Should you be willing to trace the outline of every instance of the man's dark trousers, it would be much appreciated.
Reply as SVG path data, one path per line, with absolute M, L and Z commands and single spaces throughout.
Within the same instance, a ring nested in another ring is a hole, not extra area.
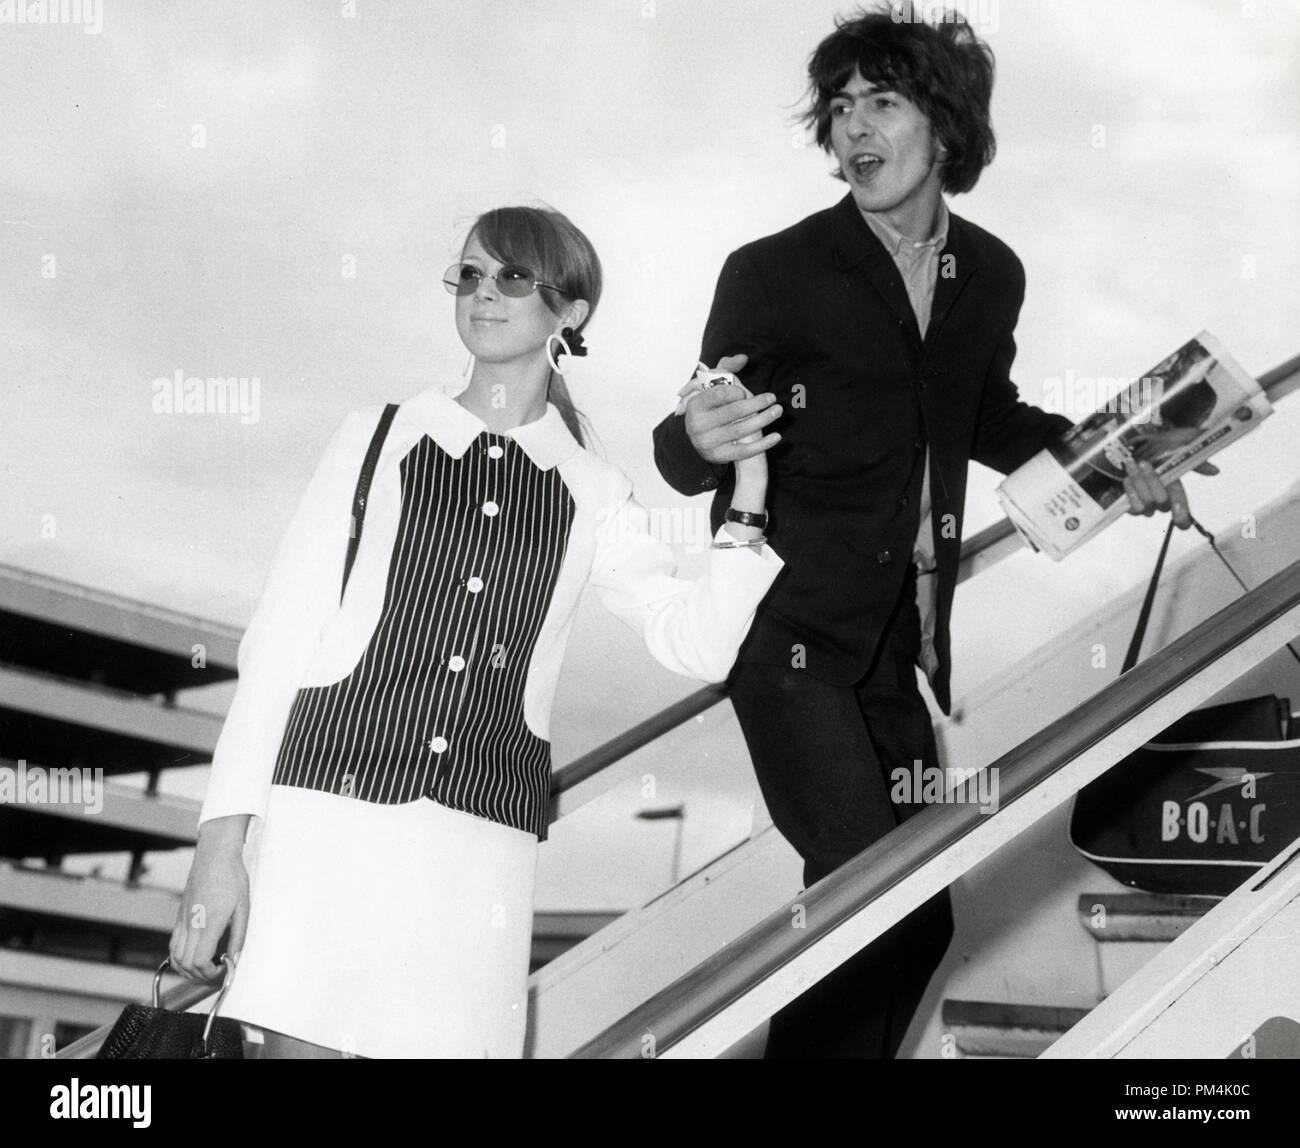
M 818 680 L 807 669 L 740 662 L 730 678 L 730 695 L 744 733 L 763 795 L 777 828 L 804 858 L 804 882 L 808 887 L 874 843 L 920 807 L 892 803 L 890 773 L 898 767 L 911 771 L 914 759 L 933 767 L 939 762 L 930 716 L 917 686 L 915 663 L 920 637 L 914 574 L 907 578 L 868 673 L 852 686 L 836 686 Z M 946 890 L 930 900 L 773 1017 L 766 1054 L 769 1059 L 892 1058 L 952 937 L 952 915 Z

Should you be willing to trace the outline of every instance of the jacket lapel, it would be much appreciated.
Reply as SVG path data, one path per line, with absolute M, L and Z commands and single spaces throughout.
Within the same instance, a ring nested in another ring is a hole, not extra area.
M 832 216 L 834 257 L 837 270 L 845 272 L 855 269 L 867 279 L 880 297 L 899 321 L 912 335 L 918 347 L 921 343 L 919 328 L 900 274 L 890 254 L 872 232 L 849 194 L 835 208 Z
M 976 268 L 976 260 L 964 223 L 960 218 L 949 212 L 949 220 L 947 241 L 939 254 L 939 264 L 929 322 L 925 339 L 927 351 L 932 345 L 951 309 Z

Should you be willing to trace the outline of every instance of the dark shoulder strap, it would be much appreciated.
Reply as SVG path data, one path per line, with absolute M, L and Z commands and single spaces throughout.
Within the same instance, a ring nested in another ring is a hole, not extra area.
M 1137 663 L 1149 621 L 1156 590 L 1174 528 L 1171 518 L 1141 609 L 1133 636 L 1120 673 L 1126 673 Z M 1218 546 L 1212 533 L 1192 516 L 1191 525 L 1207 542 L 1224 567 L 1245 593 L 1251 589 L 1229 562 Z M 1290 717 L 1289 702 L 1283 701 L 1282 720 L 1285 725 Z M 1296 661 L 1300 664 L 1300 652 L 1289 642 L 1286 647 Z
M 359 476 L 352 507 L 352 528 L 346 555 L 340 596 L 342 600 L 356 555 L 362 531 L 366 505 L 373 476 L 384 441 L 398 408 L 397 404 L 389 403 L 385 407 L 370 443 Z
M 1137 663 L 1150 618 L 1158 584 L 1174 528 L 1171 516 L 1165 535 L 1139 614 L 1135 629 L 1121 669 L 1121 674 L 1126 673 Z

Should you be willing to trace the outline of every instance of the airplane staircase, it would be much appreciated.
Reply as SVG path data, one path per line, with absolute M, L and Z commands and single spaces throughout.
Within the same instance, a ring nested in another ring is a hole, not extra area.
M 1142 590 L 1120 595 L 1001 675 L 974 690 L 938 732 L 944 759 L 985 763 L 999 783 L 1000 805 L 990 816 L 971 803 L 932 804 L 833 874 L 801 892 L 795 856 L 774 828 L 760 818 L 751 837 L 548 963 L 529 979 L 529 1058 L 694 1058 L 753 1054 L 768 1017 L 936 892 L 957 882 L 978 882 L 991 866 L 1022 870 L 1035 845 L 1062 836 L 1062 815 L 1074 793 L 1185 713 L 1293 669 L 1286 648 L 1300 629 L 1300 482 L 1256 512 L 1259 535 L 1284 540 L 1283 546 L 1250 548 L 1225 531 L 1217 546 L 1254 588 L 1244 594 L 1226 579 L 1213 551 L 1199 547 L 1165 573 L 1166 595 L 1151 632 L 1162 647 L 1106 686 L 1076 671 L 1080 645 L 1123 649 Z M 1187 1055 L 1221 1056 L 1291 1048 L 1289 1023 L 1300 1029 L 1300 994 L 1268 988 L 1300 982 L 1300 953 L 1283 942 L 1300 909 L 1300 843 L 1280 844 L 1274 862 L 1222 900 L 1153 897 L 1122 888 L 1081 886 L 1053 911 L 1070 915 L 1081 945 L 1095 949 L 1096 990 L 1069 1001 L 1006 1002 L 959 991 L 935 1008 L 930 1027 L 941 1056 L 1081 1056 L 1169 1055 L 1162 1031 L 1177 1019 L 1180 997 L 1212 992 L 1217 968 L 1230 959 L 1254 991 Z M 556 772 L 552 813 L 559 818 L 633 776 L 632 752 L 709 710 L 726 695 L 721 687 L 706 687 Z M 984 572 L 1020 547 L 1005 521 L 968 540 L 961 577 Z M 1260 379 L 1274 402 L 1300 387 L 1300 356 Z M 207 986 L 184 986 L 164 998 L 175 1007 L 192 1007 L 212 993 Z M 91 1057 L 107 1030 L 101 1029 L 57 1054 L 69 1058 Z M 1111 927 L 1103 939 L 1088 924 L 1101 904 Z M 1012 745 L 1009 731 L 1025 728 L 1027 712 L 1038 732 Z M 1258 974 L 1261 952 L 1273 978 Z

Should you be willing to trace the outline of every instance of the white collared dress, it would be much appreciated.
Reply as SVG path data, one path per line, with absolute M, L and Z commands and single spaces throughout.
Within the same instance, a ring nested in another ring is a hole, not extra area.
M 252 813 L 250 921 L 224 1014 L 308 1041 L 365 1057 L 518 1057 L 523 1053 L 536 848 L 547 832 L 550 770 L 549 716 L 568 635 L 583 586 L 594 585 L 607 608 L 641 632 L 651 653 L 669 669 L 707 681 L 725 678 L 761 600 L 783 565 L 771 548 L 713 550 L 699 581 L 676 579 L 671 549 L 651 537 L 626 475 L 579 446 L 553 406 L 535 422 L 498 435 L 440 391 L 430 388 L 400 406 L 379 458 L 354 569 L 341 602 L 339 592 L 355 482 L 381 408 L 353 413 L 336 433 L 280 545 L 239 652 L 239 684 L 217 746 L 201 819 Z

